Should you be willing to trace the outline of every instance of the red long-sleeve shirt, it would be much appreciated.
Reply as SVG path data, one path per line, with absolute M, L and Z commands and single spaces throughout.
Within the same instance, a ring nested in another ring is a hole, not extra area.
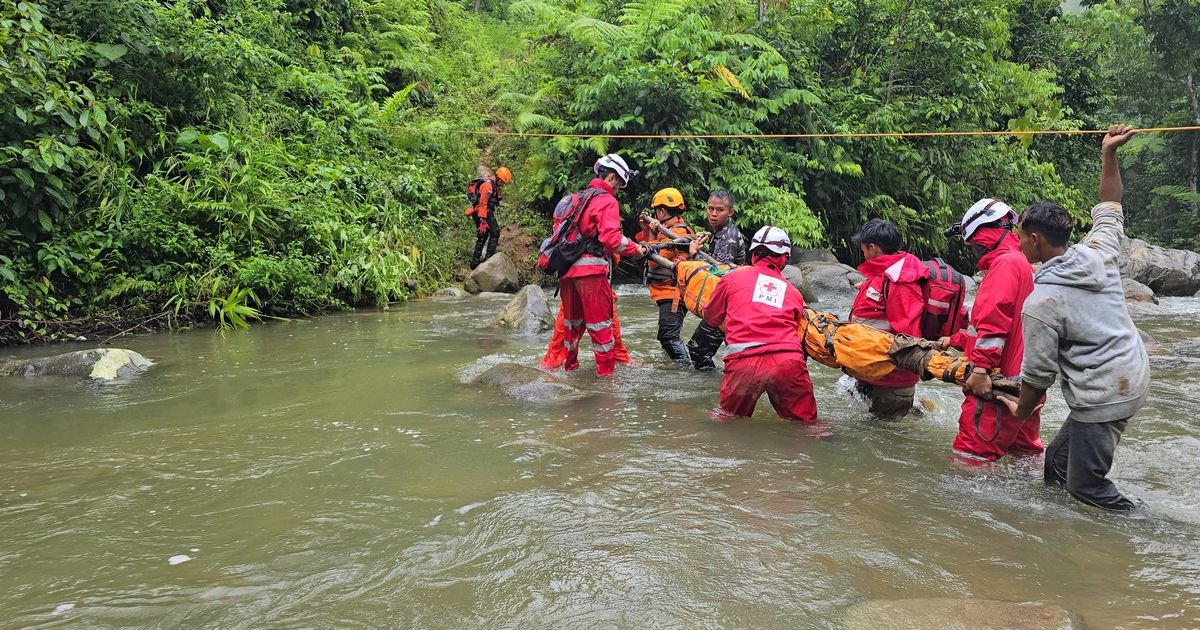
M 921 283 L 928 275 L 928 269 L 920 259 L 906 252 L 898 252 L 894 254 L 885 254 L 865 262 L 857 268 L 866 277 L 853 303 L 849 320 L 891 333 L 901 333 L 921 338 L 921 320 L 925 305 Z M 919 380 L 918 375 L 902 370 L 897 370 L 872 384 L 890 387 L 904 387 L 915 385 Z
M 801 352 L 801 341 L 797 332 L 803 319 L 804 301 L 800 292 L 787 282 L 778 271 L 770 268 L 765 259 L 760 259 L 750 267 L 742 267 L 724 276 L 718 284 L 703 312 L 704 321 L 715 328 L 725 324 L 727 346 L 726 359 L 785 351 Z
M 1016 235 L 1007 234 L 994 250 L 980 258 L 977 267 L 986 274 L 979 286 L 970 317 L 970 326 L 966 332 L 955 334 L 951 339 L 951 345 L 964 350 L 966 356 L 975 366 L 989 369 L 998 368 L 1004 376 L 1017 376 L 1020 372 L 1024 348 L 1021 312 L 1025 301 L 1033 290 L 1033 275 L 1032 268 L 1020 250 Z M 995 243 L 1005 231 L 998 228 L 982 228 L 996 233 L 977 236 L 975 240 Z
M 600 242 L 605 252 L 604 256 L 585 254 L 561 277 L 570 278 L 609 273 L 610 259 L 613 255 L 634 256 L 639 253 L 638 244 L 621 234 L 620 213 L 619 206 L 611 186 L 599 178 L 593 178 L 588 187 L 602 191 L 591 202 L 579 218 L 576 229 L 571 234 L 578 232 L 585 236 L 593 236 Z

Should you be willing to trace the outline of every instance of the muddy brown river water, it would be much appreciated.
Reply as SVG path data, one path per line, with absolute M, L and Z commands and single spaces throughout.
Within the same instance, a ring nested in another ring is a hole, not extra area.
M 961 393 L 946 384 L 922 384 L 917 395 L 925 413 L 896 423 L 873 421 L 833 371 L 813 365 L 819 408 L 832 433 L 823 438 L 775 418 L 764 399 L 754 419 L 721 425 L 710 419 L 720 377 L 670 367 L 654 340 L 654 310 L 640 287 L 627 287 L 619 309 L 636 363 L 607 381 L 596 380 L 590 359 L 568 380 L 598 393 L 580 400 L 533 403 L 468 384 L 471 378 L 498 362 L 536 363 L 546 341 L 479 327 L 503 299 L 421 300 L 394 308 L 255 326 L 249 333 L 221 335 L 203 331 L 130 338 L 121 344 L 158 362 L 133 382 L 101 387 L 60 380 L 0 379 L 0 627 L 139 627 L 840 627 L 850 606 L 871 600 L 928 597 L 979 598 L 1050 604 L 1073 610 L 1086 627 L 1181 628 L 1200 624 L 1200 299 L 1166 299 L 1157 313 L 1136 318 L 1159 343 L 1151 403 L 1129 425 L 1112 475 L 1122 489 L 1147 503 L 1136 516 L 1113 516 L 1087 508 L 1041 485 L 1040 460 L 1016 459 L 985 468 L 963 468 L 950 458 Z M 1056 390 L 1044 415 L 1043 436 L 1048 441 L 1067 412 Z M 42 347 L 0 353 L 20 357 L 59 351 Z M 845 313 L 846 304 L 821 305 Z

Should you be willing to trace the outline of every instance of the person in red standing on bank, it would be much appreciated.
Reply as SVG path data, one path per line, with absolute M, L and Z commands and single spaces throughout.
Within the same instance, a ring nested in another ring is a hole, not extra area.
M 585 251 L 559 279 L 565 330 L 564 346 L 566 350 L 564 369 L 571 372 L 579 367 L 578 355 L 580 342 L 585 331 L 590 335 L 596 360 L 597 375 L 610 376 L 615 369 L 614 300 L 609 277 L 614 254 L 638 259 L 645 255 L 646 249 L 621 234 L 619 206 L 614 193 L 626 186 L 637 173 L 618 154 L 608 154 L 597 160 L 593 167 L 596 177 L 591 180 L 588 189 L 576 195 L 577 203 L 586 203 L 578 217 L 576 225 L 567 236 L 570 241 L 577 236 L 586 240 Z
M 725 329 L 726 350 L 720 400 L 720 414 L 724 417 L 750 417 L 758 400 L 765 391 L 773 407 L 781 418 L 809 423 L 816 421 L 817 409 L 798 330 L 803 320 L 804 302 L 802 295 L 781 276 L 791 251 L 790 239 L 782 229 L 765 225 L 755 235 L 750 244 L 750 266 L 737 269 L 723 277 L 703 311 L 703 321 L 714 327 Z
M 955 454 L 968 460 L 993 461 L 1009 453 L 1034 454 L 1044 452 L 1044 447 L 1040 435 L 1040 414 L 1035 413 L 1024 419 L 1018 419 L 999 401 L 993 398 L 989 372 L 997 368 L 1004 378 L 1019 378 L 1024 351 L 1022 309 L 1034 287 L 1032 267 L 1022 252 L 1015 230 L 1017 216 L 1014 210 L 1001 200 L 981 199 L 969 208 L 960 222 L 946 231 L 947 236 L 959 234 L 978 258 L 977 268 L 985 274 L 978 288 L 967 331 L 942 340 L 943 344 L 962 349 L 974 367 L 964 389 L 965 399 L 960 413 L 959 430 L 953 445 Z
M 928 270 L 924 263 L 914 255 L 901 250 L 901 235 L 897 225 L 882 219 L 872 219 L 862 226 L 852 241 L 862 251 L 865 262 L 857 268 L 866 277 L 852 305 L 850 321 L 869 326 L 893 334 L 901 333 L 917 337 L 922 337 L 921 323 L 925 302 L 920 282 L 928 276 Z M 882 418 L 893 418 L 907 414 L 912 408 L 919 375 L 898 369 L 881 380 L 869 383 L 858 381 L 857 389 L 872 400 L 871 412 Z

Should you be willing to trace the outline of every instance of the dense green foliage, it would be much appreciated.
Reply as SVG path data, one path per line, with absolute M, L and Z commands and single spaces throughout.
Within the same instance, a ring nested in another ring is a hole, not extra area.
M 478 150 L 455 139 L 406 136 L 393 131 L 431 111 L 452 124 L 477 112 L 484 99 L 456 87 L 477 82 L 470 72 L 482 51 L 495 64 L 495 53 L 472 31 L 461 7 L 404 0 L 292 0 L 160 3 L 156 0 L 71 0 L 51 6 L 5 0 L 0 11 L 0 61 L 8 78 L 0 93 L 0 195 L 7 209 L 0 223 L 1 339 L 46 337 L 77 328 L 58 323 L 83 317 L 108 327 L 210 318 L 223 324 L 241 324 L 260 307 L 269 314 L 309 313 L 332 307 L 400 299 L 446 278 L 461 247 L 453 216 L 461 209 L 460 178 L 474 170 Z
M 947 248 L 940 229 L 980 196 L 1001 196 L 1015 206 L 1050 197 L 1082 216 L 1094 194 L 1097 154 L 1095 137 L 711 139 L 491 138 L 459 130 L 664 135 L 875 131 L 1096 129 L 1121 118 L 1143 125 L 1200 124 L 1196 96 L 1200 19 L 1195 0 L 1115 1 L 1064 14 L 1058 2 L 1015 0 L 802 0 L 762 3 L 739 0 L 647 0 L 601 3 L 560 0 L 453 2 L 442 0 L 70 0 L 47 3 L 0 1 L 0 283 L 0 342 L 207 320 L 234 327 L 262 315 L 289 315 L 403 299 L 452 278 L 473 235 L 461 214 L 463 186 L 481 163 L 514 168 L 506 221 L 531 221 L 520 208 L 545 209 L 562 194 L 585 184 L 596 154 L 620 150 L 644 173 L 622 197 L 631 220 L 658 187 L 679 186 L 695 209 L 713 187 L 734 191 L 744 229 L 771 222 L 786 228 L 798 242 L 846 250 L 847 237 L 868 217 L 881 216 L 901 223 L 910 247 L 925 254 Z M 1130 212 L 1136 230 L 1164 242 L 1196 247 L 1200 203 L 1196 190 L 1200 133 L 1142 137 L 1129 164 Z
M 576 133 L 717 134 L 876 131 L 1071 129 L 1094 126 L 1111 99 L 1103 93 L 1104 70 L 1095 68 L 1095 58 L 1127 18 L 1112 9 L 1095 8 L 1081 15 L 1063 15 L 1056 4 L 1006 0 L 967 3 L 923 0 L 815 0 L 787 3 L 756 22 L 754 2 L 660 0 L 565 8 L 568 4 L 523 0 L 509 10 L 540 25 L 526 35 L 531 62 L 515 76 L 516 94 L 506 94 L 517 129 Z M 946 247 L 939 230 L 980 196 L 1001 196 L 1016 205 L 1052 197 L 1081 212 L 1089 194 L 1067 184 L 1062 171 L 1096 159 L 1089 143 L 1029 139 L 918 138 L 762 140 L 720 139 L 603 141 L 558 139 L 531 142 L 528 156 L 540 194 L 548 195 L 566 185 L 584 154 L 617 149 L 632 157 L 646 175 L 631 192 L 635 207 L 653 187 L 673 184 L 698 201 L 711 188 L 730 188 L 737 196 L 746 228 L 772 221 L 803 242 L 844 247 L 850 233 L 869 216 L 883 216 L 901 224 L 915 249 L 927 251 Z

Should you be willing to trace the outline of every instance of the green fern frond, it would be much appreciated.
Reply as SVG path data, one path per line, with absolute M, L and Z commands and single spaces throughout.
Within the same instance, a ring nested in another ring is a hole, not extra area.
M 597 19 L 589 17 L 581 17 L 567 25 L 565 30 L 572 36 L 584 43 L 597 47 L 608 46 L 628 39 L 629 34 L 619 26 Z

